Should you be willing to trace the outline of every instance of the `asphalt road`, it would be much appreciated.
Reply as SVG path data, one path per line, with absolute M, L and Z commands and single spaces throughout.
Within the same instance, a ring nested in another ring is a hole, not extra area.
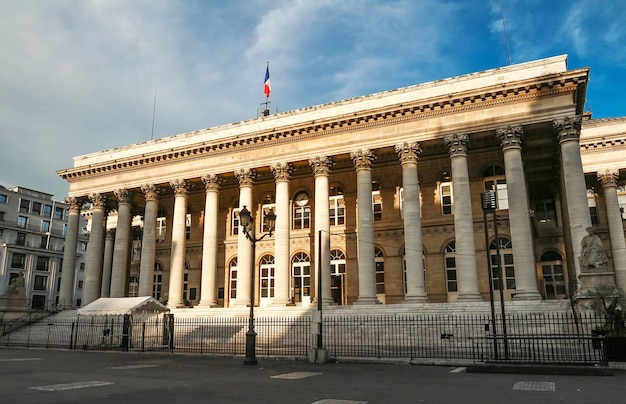
M 261 358 L 256 366 L 244 366 L 241 358 L 221 358 L 202 356 L 138 353 L 111 353 L 75 351 L 0 349 L 0 404 L 89 403 L 255 403 L 288 404 L 417 403 L 520 403 L 539 402 L 562 403 L 626 403 L 626 372 L 617 370 L 613 376 L 581 376 L 466 373 L 461 366 L 419 366 L 359 363 L 312 364 L 302 361 L 276 360 Z

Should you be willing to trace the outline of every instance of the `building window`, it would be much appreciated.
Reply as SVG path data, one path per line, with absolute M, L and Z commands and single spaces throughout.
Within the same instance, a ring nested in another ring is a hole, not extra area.
M 26 213 L 28 213 L 30 209 L 30 201 L 25 199 L 21 199 L 20 202 L 19 208 L 19 212 Z
M 26 233 L 20 232 L 18 232 L 17 235 L 16 241 L 16 245 L 21 246 L 26 246 Z
M 545 189 L 539 189 L 533 196 L 535 209 L 534 210 L 535 219 L 538 223 L 547 224 L 557 228 L 556 202 L 553 193 Z
M 78 281 L 77 288 L 77 289 L 82 290 L 83 288 L 83 282 L 82 280 Z
M 162 265 L 157 261 L 154 266 L 153 284 L 152 291 L 152 297 L 160 301 L 162 297 L 162 287 L 163 273 L 163 269 Z M 84 270 L 84 266 L 82 263 L 82 265 Z
M 262 257 L 260 263 L 260 298 L 270 298 L 274 297 L 274 279 L 275 269 L 274 256 L 269 254 Z
M 545 299 L 561 299 L 566 295 L 565 280 L 563 270 L 563 263 L 561 255 L 556 252 L 546 252 L 541 257 L 541 262 L 543 282 L 544 294 Z
M 330 250 L 331 280 L 331 297 L 336 304 L 343 305 L 347 303 L 345 300 L 344 288 L 346 265 L 346 256 L 341 250 Z
M 183 287 L 183 299 L 185 306 L 189 305 L 188 298 L 188 290 L 189 270 L 189 265 L 187 261 L 186 260 L 184 266 Z
M 237 261 L 237 257 L 230 260 L 229 267 L 230 278 L 229 289 L 229 301 L 232 303 L 237 297 L 237 278 L 238 272 Z
M 26 227 L 27 229 L 28 218 L 24 216 L 18 216 L 17 223 L 17 227 L 25 229 Z
M 42 290 L 46 290 L 46 288 L 48 277 L 43 275 L 35 275 L 34 280 L 33 290 L 36 290 L 40 291 Z
M 1 211 L 0 212 L 0 221 L 4 221 L 5 219 L 5 212 Z
M 68 226 L 66 223 L 64 225 L 63 223 L 63 227 L 62 234 L 63 236 L 67 236 Z
M 63 220 L 64 218 L 64 209 L 60 207 L 55 207 L 54 214 L 54 218 L 59 220 Z
M 27 255 L 18 253 L 14 253 L 12 254 L 11 263 L 11 268 L 14 269 L 25 269 L 26 256 Z
M 192 217 L 191 213 L 187 213 L 186 216 L 185 222 L 186 226 L 186 240 L 188 240 L 190 239 L 191 231 Z
M 7 204 L 8 202 L 8 196 L 3 194 L 0 194 L 0 203 L 3 204 Z
M 596 226 L 599 222 L 598 221 L 597 206 L 596 208 L 595 190 L 592 188 L 588 188 L 587 191 L 587 199 L 590 215 L 591 223 Z
M 31 213 L 35 215 L 41 215 L 41 212 L 42 204 L 38 202 L 33 201 L 31 207 Z
M 139 281 L 137 277 L 132 275 L 129 279 L 129 297 L 137 297 L 138 295 L 138 289 Z
M 159 217 L 157 218 L 156 229 L 156 241 L 158 242 L 162 242 L 165 240 L 166 226 L 166 217 Z
M 446 278 L 447 292 L 458 292 L 458 283 L 456 265 L 456 257 L 455 242 L 453 241 L 446 245 L 445 250 L 445 262 Z
M 42 216 L 49 218 L 52 216 L 52 207 L 53 206 L 45 204 L 47 205 L 43 205 L 43 209 Z
M 508 210 L 508 194 L 504 168 L 498 165 L 493 165 L 483 171 L 484 191 L 494 190 L 496 194 L 497 210 Z
M 41 227 L 41 231 L 45 233 L 49 232 L 50 230 L 50 225 L 51 225 L 50 221 L 46 220 L 42 220 Z
M 79 266 L 79 271 L 81 271 L 81 272 L 85 270 L 85 263 L 83 262 L 81 262 Z
M 382 209 L 383 211 L 382 197 L 380 191 L 380 185 L 377 181 L 372 181 L 372 200 L 373 218 L 374 222 L 382 220 Z
M 383 252 L 380 248 L 376 247 L 375 250 L 375 268 L 376 290 L 376 294 L 385 294 L 385 284 L 384 280 L 385 276 L 384 271 L 384 256 Z
M 342 225 L 345 223 L 345 201 L 343 195 L 344 192 L 342 187 L 338 186 L 331 186 L 329 192 L 329 210 L 330 224 L 331 226 Z
M 618 203 L 622 219 L 622 221 L 626 221 L 626 185 L 618 185 L 616 191 L 617 191 Z
M 48 271 L 49 269 L 50 258 L 48 257 L 39 256 L 37 257 L 36 266 L 36 270 L 41 271 Z
M 239 213 L 240 209 L 236 207 L 233 207 L 231 213 L 231 227 L 230 232 L 231 236 L 235 236 L 239 234 L 239 226 L 240 228 L 239 219 Z
M 261 214 L 262 218 L 261 223 L 261 232 L 265 233 L 270 231 L 266 219 L 266 215 L 271 211 L 275 212 L 276 206 L 273 195 L 267 195 L 261 208 Z
M 499 239 L 500 263 L 502 265 L 504 278 L 504 290 L 513 290 L 516 288 L 515 281 L 514 266 L 513 259 L 512 244 L 510 240 L 501 236 Z M 493 290 L 499 290 L 500 271 L 498 265 L 498 249 L 495 241 L 492 241 L 490 245 L 490 251 L 492 268 Z
M 310 217 L 311 211 L 309 203 L 309 197 L 307 193 L 303 191 L 296 193 L 293 203 L 293 230 L 306 229 L 310 228 Z
M 293 291 L 294 302 L 297 303 L 302 302 L 304 297 L 309 297 L 311 284 L 310 273 L 310 260 L 308 254 L 300 252 L 295 255 L 292 260 Z

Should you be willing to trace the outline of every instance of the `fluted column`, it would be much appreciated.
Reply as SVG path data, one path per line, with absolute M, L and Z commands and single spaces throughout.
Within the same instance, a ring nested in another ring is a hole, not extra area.
M 132 194 L 126 189 L 117 189 L 114 193 L 118 201 L 118 206 L 117 225 L 115 235 L 114 249 L 112 265 L 110 297 L 116 298 L 126 296 L 129 269 L 128 265 L 129 257 L 130 235 L 131 225 L 131 202 Z
M 274 238 L 275 248 L 275 274 L 274 297 L 272 305 L 284 306 L 291 303 L 290 294 L 290 227 L 289 186 L 290 176 L 293 170 L 289 163 L 275 163 L 270 166 L 275 178 L 276 186 L 276 208 L 275 210 L 276 218 Z
M 521 150 L 523 131 L 523 126 L 510 126 L 495 130 L 500 141 L 504 156 L 509 209 L 509 216 L 514 265 L 516 290 L 514 300 L 541 300 L 541 296 L 538 291 L 529 210 L 525 176 Z
M 159 186 L 152 184 L 144 184 L 141 189 L 145 197 L 144 221 L 141 247 L 140 268 L 138 292 L 138 296 L 152 296 L 153 291 L 154 273 L 156 250 L 156 231 L 158 211 L 158 202 Z
M 375 255 L 373 221 L 372 192 L 372 181 L 371 170 L 373 161 L 375 157 L 371 150 L 366 149 L 351 152 L 351 157 L 356 170 L 357 182 L 357 247 L 358 263 L 359 285 L 359 296 L 354 304 L 371 304 L 380 303 L 377 298 L 376 293 L 375 262 Z
M 237 298 L 234 306 L 246 306 L 250 304 L 250 282 L 252 266 L 256 259 L 252 254 L 252 245 L 240 228 L 238 235 L 238 257 Z M 254 214 L 257 209 L 253 205 L 252 197 L 253 183 L 256 176 L 256 172 L 249 169 L 240 169 L 234 173 L 239 182 L 240 189 L 239 204 L 239 210 L 246 206 L 249 211 Z M 252 234 L 256 228 L 256 223 L 253 222 Z M 258 280 L 258 276 L 255 276 L 255 280 Z M 256 264 L 254 270 L 256 271 Z
M 78 198 L 70 197 L 65 199 L 69 206 L 68 225 L 65 240 L 63 256 L 63 264 L 61 274 L 61 282 L 59 294 L 59 305 L 63 308 L 70 308 L 74 307 L 74 289 L 76 266 L 76 259 L 79 229 L 80 223 L 79 224 L 81 202 Z
M 403 211 L 405 246 L 406 264 L 406 275 L 407 291 L 404 302 L 423 302 L 427 301 L 425 285 L 421 218 L 419 193 L 418 170 L 417 164 L 421 149 L 418 143 L 410 143 L 406 142 L 400 145 L 396 145 L 395 149 L 401 162 L 403 185 Z
M 619 177 L 619 170 L 607 170 L 602 173 L 598 173 L 598 179 L 602 185 L 607 215 L 613 267 L 617 286 L 626 290 L 626 244 L 623 227 L 622 216 L 620 210 L 617 193 L 617 181 Z
M 330 245 L 329 184 L 330 169 L 333 163 L 330 157 L 323 156 L 308 160 L 309 164 L 313 170 L 315 180 L 314 201 L 315 205 L 314 216 L 314 223 L 315 231 L 314 238 L 316 270 L 315 277 L 316 281 L 315 298 L 316 302 L 319 298 L 318 293 L 319 287 L 318 282 L 321 282 L 322 294 L 322 304 L 334 304 L 331 293 Z M 319 275 L 321 269 L 321 280 Z
M 212 307 L 217 306 L 216 281 L 217 271 L 218 235 L 219 188 L 222 181 L 220 176 L 213 174 L 209 174 L 202 178 L 205 188 L 205 205 L 204 224 L 202 266 L 200 302 L 198 306 Z
M 105 235 L 106 233 L 104 247 L 103 264 L 101 288 L 101 297 L 110 297 L 111 283 L 112 269 L 112 265 L 114 250 L 114 244 L 116 229 L 110 229 L 105 231 Z
M 588 206 L 586 184 L 582 164 L 579 141 L 580 137 L 582 119 L 581 115 L 553 121 L 553 127 L 560 143 L 561 155 L 561 169 L 566 196 L 570 235 L 574 257 L 570 257 L 568 261 L 574 263 L 576 275 L 581 274 L 579 259 L 582 253 L 580 242 L 587 234 L 586 229 L 592 225 Z
M 90 231 L 89 243 L 87 248 L 82 301 L 83 306 L 88 304 L 94 301 L 100 297 L 102 270 L 103 246 L 105 203 L 105 197 L 101 194 L 94 193 L 89 195 L 89 199 L 92 204 L 92 221 Z
M 187 181 L 183 179 L 178 179 L 169 183 L 175 192 L 174 207 L 174 211 L 172 227 L 172 236 L 170 266 L 170 271 L 167 306 L 173 308 L 183 306 L 183 290 L 186 244 L 186 225 L 187 203 L 189 185 Z
M 447 146 L 450 155 L 454 197 L 453 208 L 455 231 L 456 259 L 457 273 L 459 284 L 459 290 L 458 301 L 483 301 L 478 289 L 478 279 L 476 259 L 473 219 L 469 176 L 467 158 L 467 150 L 470 137 L 466 134 L 455 134 L 444 137 L 444 141 Z

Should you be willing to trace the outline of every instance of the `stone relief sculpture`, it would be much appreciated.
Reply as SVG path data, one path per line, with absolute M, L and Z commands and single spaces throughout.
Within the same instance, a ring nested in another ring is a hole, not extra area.
M 580 258 L 581 270 L 608 270 L 608 259 L 601 240 L 594 232 L 592 227 L 590 227 L 585 230 L 587 230 L 588 235 L 584 237 L 581 242 L 582 253 Z

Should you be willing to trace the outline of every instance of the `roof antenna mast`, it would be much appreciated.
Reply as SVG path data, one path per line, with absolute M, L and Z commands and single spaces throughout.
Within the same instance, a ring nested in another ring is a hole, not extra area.
M 504 11 L 503 4 L 502 0 L 500 0 L 501 12 L 502 17 L 503 29 L 505 39 L 506 49 L 507 53 L 508 65 L 511 65 L 511 61 L 509 49 L 508 39 L 505 21 Z

